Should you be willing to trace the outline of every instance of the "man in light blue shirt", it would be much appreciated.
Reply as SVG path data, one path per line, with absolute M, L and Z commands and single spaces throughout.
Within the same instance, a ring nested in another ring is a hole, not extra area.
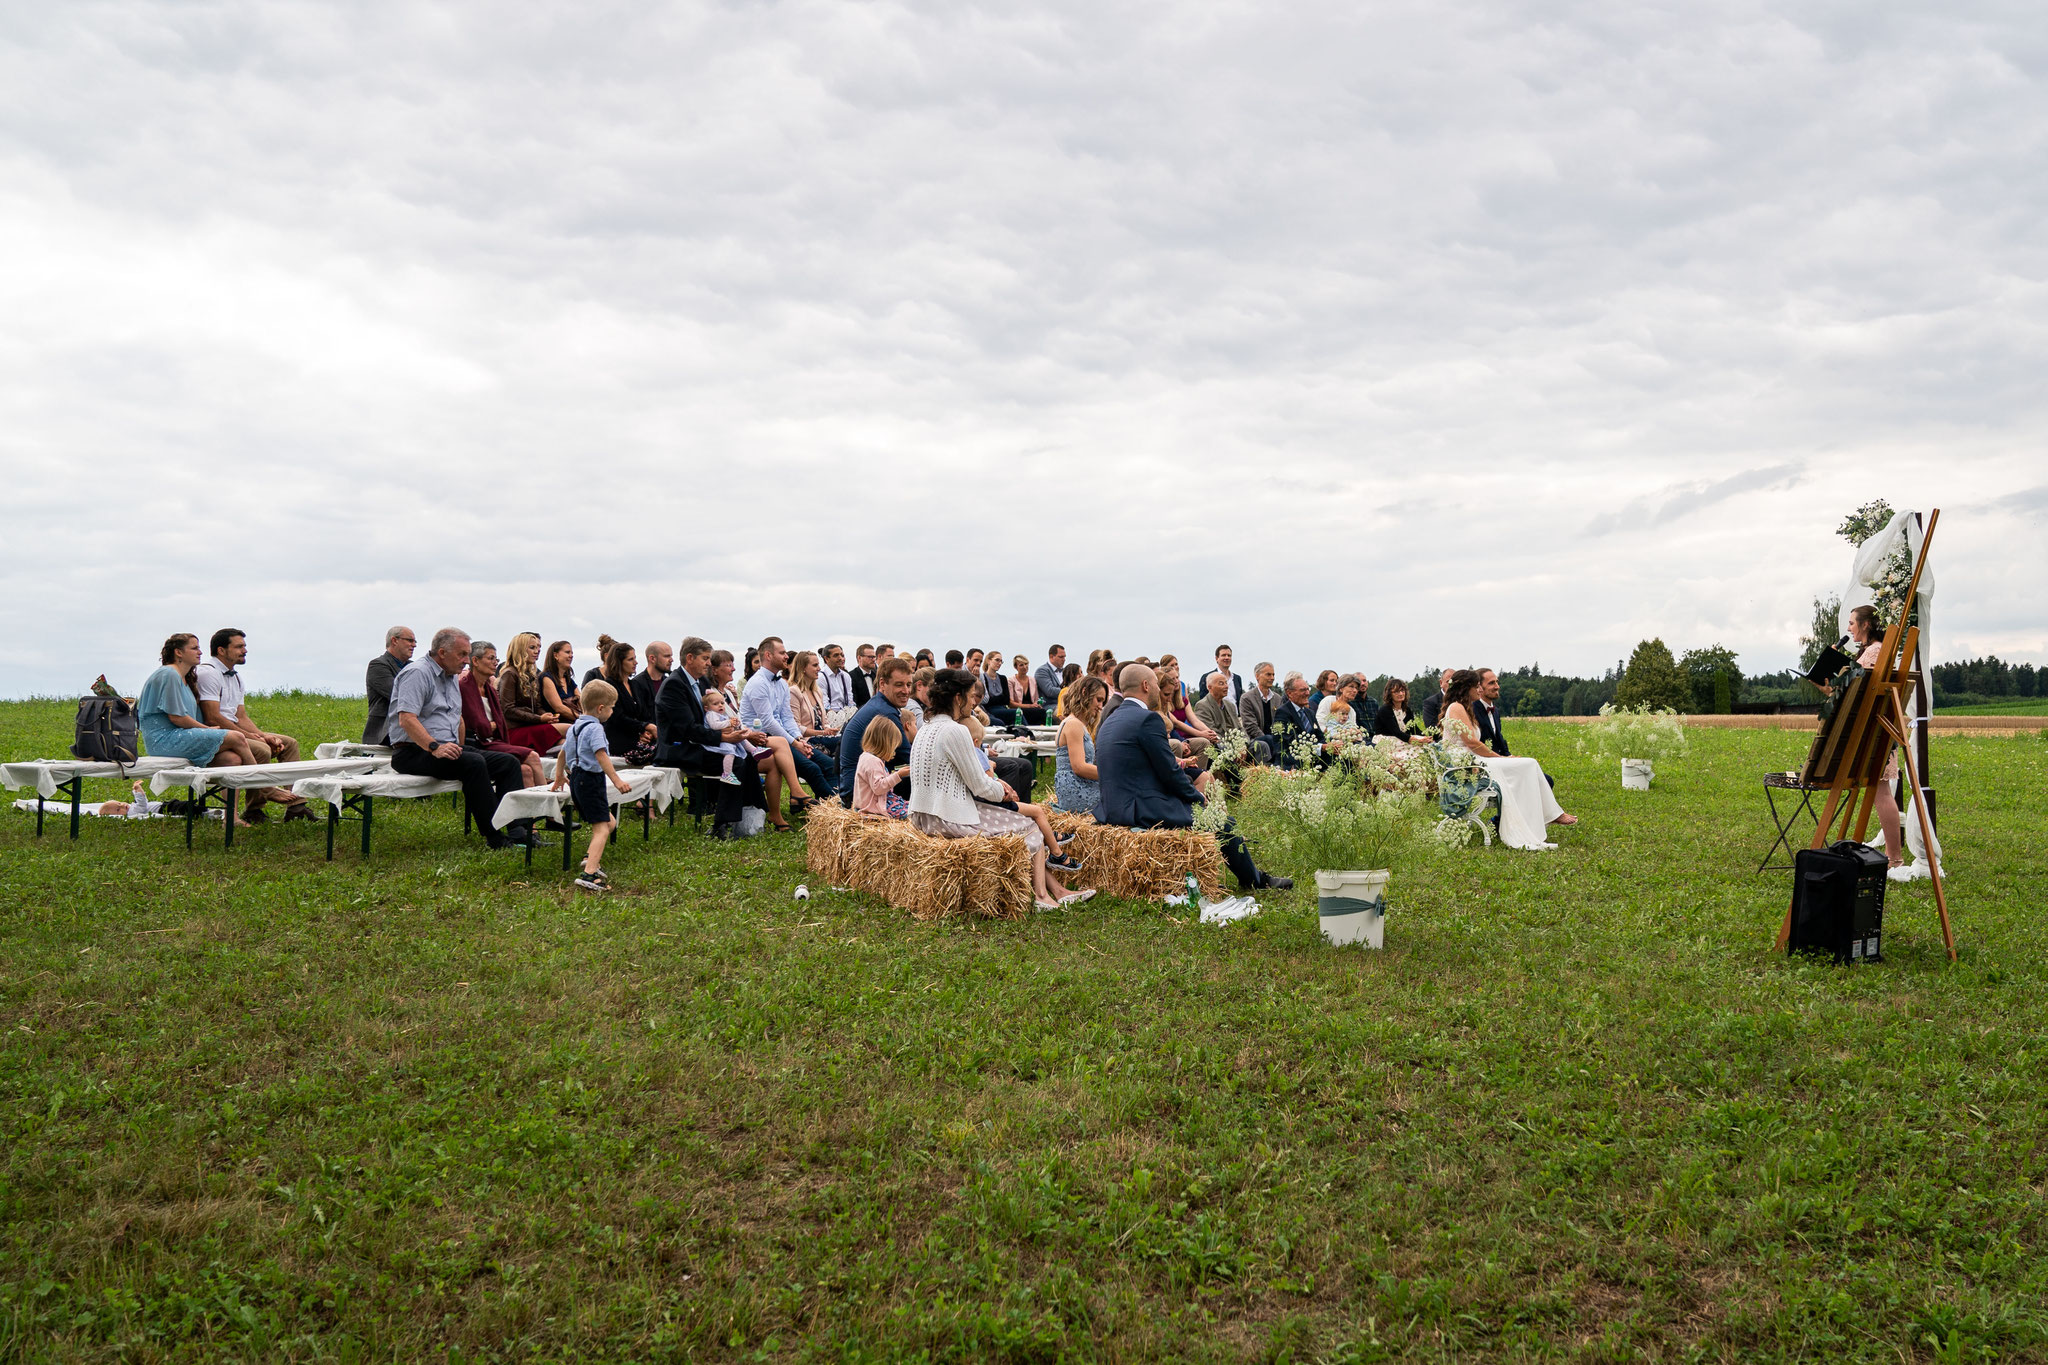
M 458 675 L 469 656 L 470 639 L 464 631 L 445 627 L 434 634 L 427 657 L 413 659 L 398 674 L 392 685 L 386 737 L 393 750 L 393 771 L 459 781 L 475 825 L 492 849 L 531 845 L 531 821 L 513 822 L 503 834 L 490 822 L 503 795 L 525 786 L 519 759 L 466 744 Z
M 798 776 L 821 798 L 833 789 L 837 766 L 834 757 L 806 741 L 790 707 L 788 684 L 781 675 L 790 655 L 778 637 L 769 637 L 760 643 L 756 671 L 746 682 L 740 700 L 741 723 L 787 741 Z

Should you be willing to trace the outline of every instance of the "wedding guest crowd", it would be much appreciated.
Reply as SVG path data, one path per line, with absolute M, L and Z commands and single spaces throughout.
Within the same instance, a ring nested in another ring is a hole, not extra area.
M 530 844 L 531 829 L 517 823 L 500 832 L 489 818 L 506 792 L 543 783 L 543 761 L 578 723 L 601 725 L 605 757 L 620 768 L 666 765 L 706 782 L 715 838 L 793 828 L 786 818 L 825 798 L 949 838 L 1020 833 L 1033 853 L 1033 890 L 1042 905 L 1069 901 L 1061 852 L 1032 796 L 1033 760 L 993 750 L 1010 730 L 1050 741 L 1051 808 L 1121 825 L 1185 827 L 1227 753 L 1236 765 L 1325 766 L 1344 744 L 1377 737 L 1417 745 L 1446 744 L 1479 758 L 1502 797 L 1503 838 L 1512 822 L 1524 846 L 1548 824 L 1569 824 L 1538 764 L 1514 757 L 1500 723 L 1498 675 L 1491 669 L 1442 670 L 1436 691 L 1415 708 L 1406 681 L 1389 676 L 1376 697 L 1364 671 L 1290 671 L 1276 687 L 1276 665 L 1262 660 L 1240 677 L 1231 645 L 1220 645 L 1192 689 L 1175 654 L 1121 660 L 1108 648 L 1071 663 L 1064 645 L 1048 646 L 1040 663 L 996 649 L 919 650 L 904 658 L 889 641 L 793 650 L 773 634 L 746 650 L 744 666 L 700 636 L 634 645 L 601 634 L 596 661 L 578 685 L 573 644 L 524 631 L 511 635 L 501 662 L 496 645 L 451 627 L 437 631 L 423 657 L 413 629 L 394 625 L 365 671 L 366 744 L 389 746 L 394 770 L 460 781 L 482 837 L 498 848 Z M 203 656 L 197 635 L 172 635 L 138 702 L 145 750 L 215 767 L 298 760 L 298 741 L 257 725 L 240 672 L 249 650 L 244 631 L 220 628 Z M 281 786 L 249 789 L 239 821 L 255 822 L 269 803 L 282 804 L 287 820 L 311 818 L 303 800 Z M 1224 833 L 1225 858 L 1244 888 L 1275 884 L 1231 830 Z M 608 693 L 603 716 L 586 718 L 582 698 L 596 682 Z M 576 772 L 593 771 L 595 747 L 585 740 Z

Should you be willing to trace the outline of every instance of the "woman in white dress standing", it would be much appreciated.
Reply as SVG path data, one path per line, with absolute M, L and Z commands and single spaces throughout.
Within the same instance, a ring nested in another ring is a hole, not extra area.
M 1441 744 L 1459 744 L 1478 757 L 1490 778 L 1500 787 L 1500 837 L 1507 846 L 1531 851 L 1556 848 L 1543 837 L 1548 824 L 1573 825 L 1578 821 L 1559 806 L 1538 762 L 1533 758 L 1499 756 L 1478 739 L 1478 729 L 1472 711 L 1480 684 L 1479 672 L 1459 669 L 1445 685 Z

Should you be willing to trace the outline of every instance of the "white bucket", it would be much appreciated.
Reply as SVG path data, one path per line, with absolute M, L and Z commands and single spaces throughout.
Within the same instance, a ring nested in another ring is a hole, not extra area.
M 1650 760 L 1625 758 L 1621 760 L 1622 784 L 1623 790 L 1646 791 L 1650 789 L 1654 777 L 1653 766 Z
M 1333 945 L 1360 943 L 1374 949 L 1383 949 L 1385 914 L 1383 891 L 1391 875 L 1389 869 L 1366 871 L 1316 871 L 1315 878 L 1318 891 L 1321 932 L 1326 941 Z

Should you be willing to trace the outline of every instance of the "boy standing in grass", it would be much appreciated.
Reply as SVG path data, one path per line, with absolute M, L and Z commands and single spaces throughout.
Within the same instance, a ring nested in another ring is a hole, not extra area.
M 604 723 L 614 710 L 618 692 L 611 684 L 600 678 L 585 683 L 577 696 L 582 710 L 564 740 L 551 790 L 560 791 L 567 785 L 576 811 L 590 828 L 591 837 L 582 872 L 575 880 L 576 887 L 593 892 L 609 891 L 609 879 L 600 866 L 603 852 L 617 821 L 605 789 L 607 779 L 622 793 L 630 791 L 630 785 L 618 775 L 610 757 Z

